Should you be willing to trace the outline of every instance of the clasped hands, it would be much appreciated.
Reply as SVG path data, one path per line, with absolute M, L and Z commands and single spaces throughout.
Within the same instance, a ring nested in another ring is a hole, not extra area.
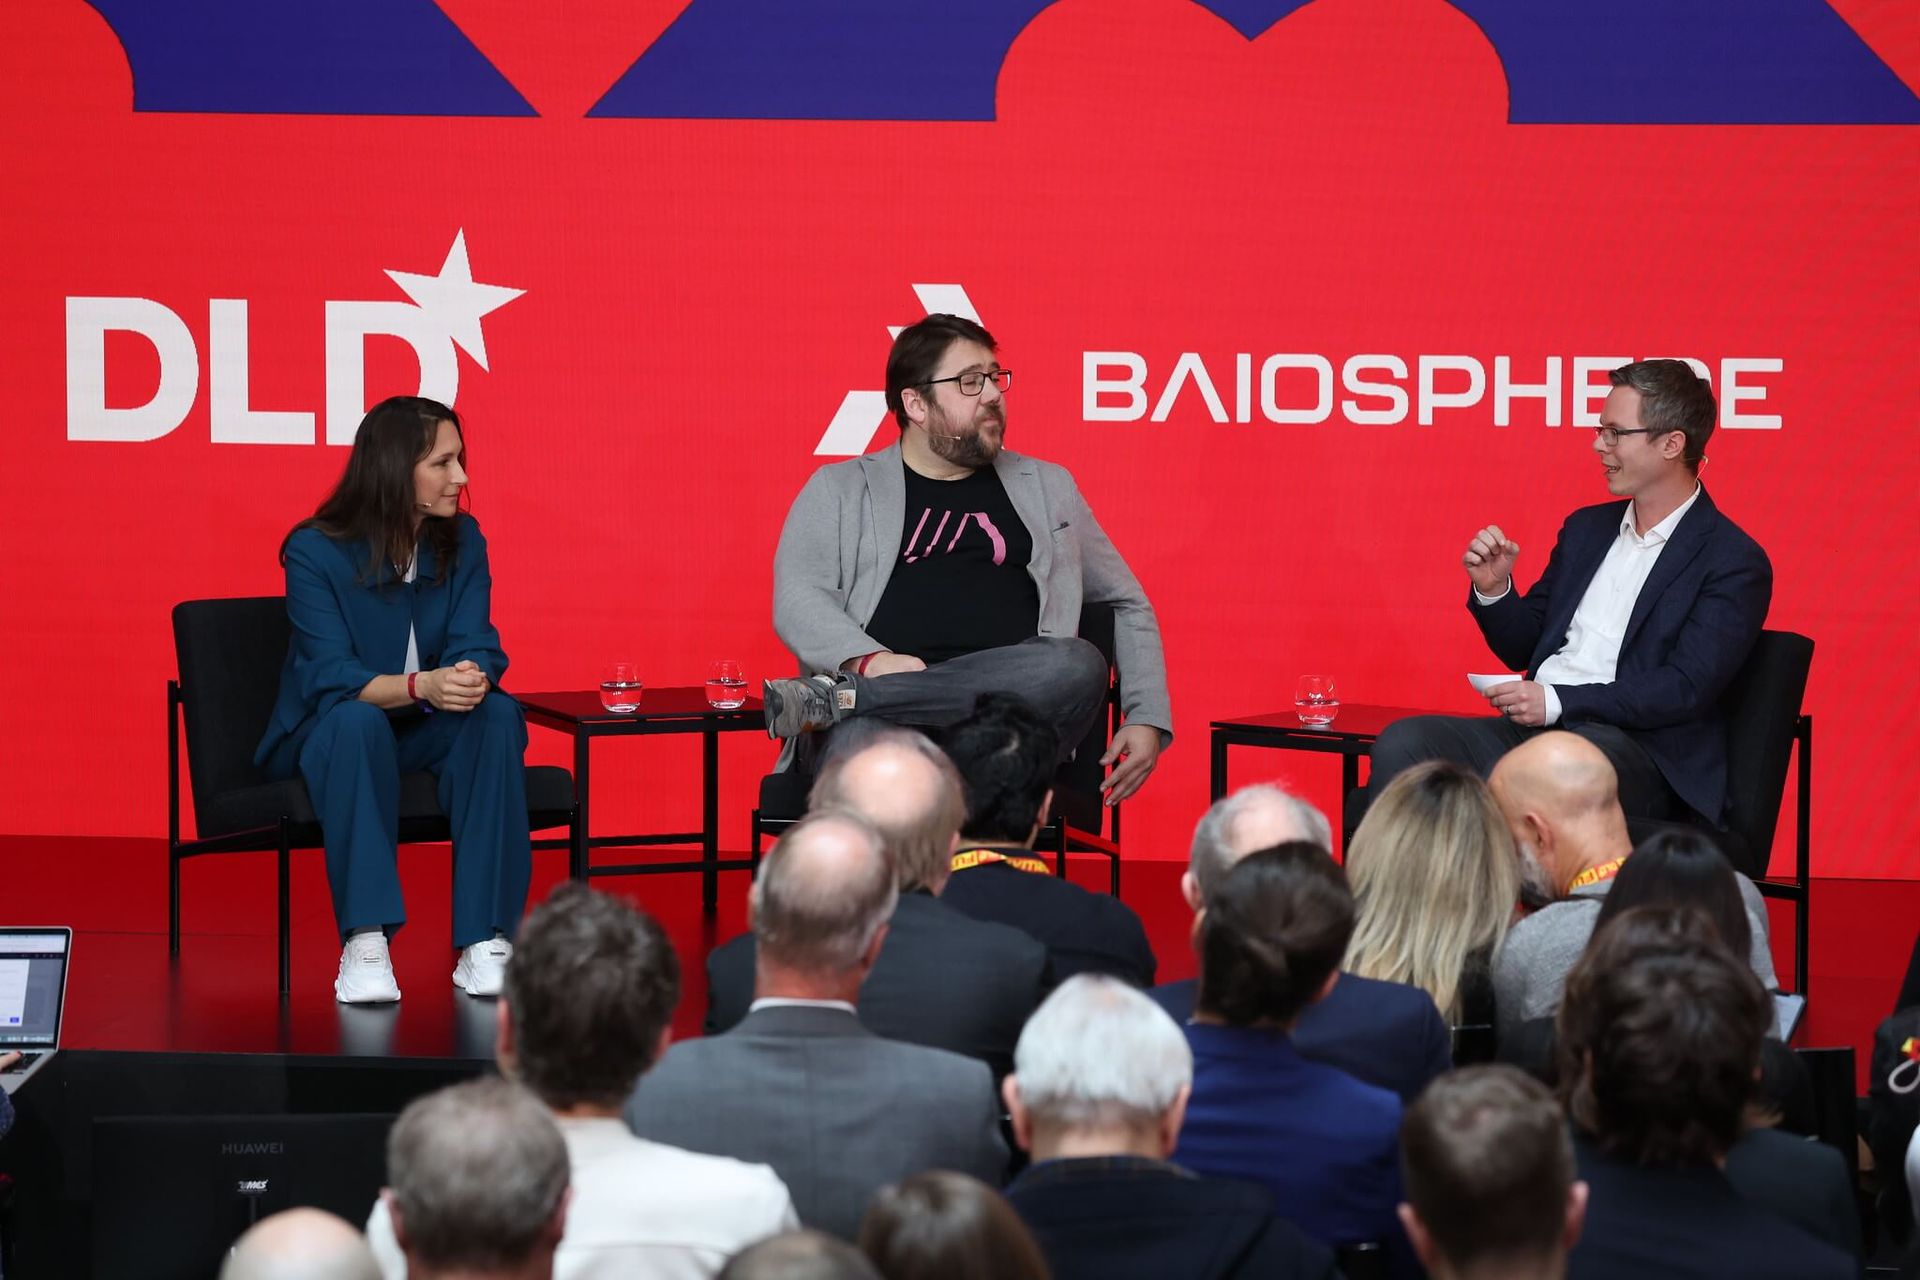
M 470 711 L 483 700 L 490 688 L 490 682 L 486 674 L 472 660 L 463 660 L 451 666 L 420 672 L 415 683 L 416 692 L 436 710 L 456 712 Z
M 1477 594 L 1488 597 L 1502 596 L 1511 589 L 1512 571 L 1520 549 L 1497 525 L 1488 525 L 1474 535 L 1461 559 Z M 1488 702 L 1512 723 L 1526 727 L 1543 727 L 1546 722 L 1545 687 L 1535 681 L 1517 680 L 1493 686 L 1484 692 Z

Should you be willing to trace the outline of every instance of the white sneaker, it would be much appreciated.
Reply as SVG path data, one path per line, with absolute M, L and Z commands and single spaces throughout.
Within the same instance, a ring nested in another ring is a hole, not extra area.
M 397 1001 L 402 997 L 392 969 L 387 939 L 381 931 L 350 936 L 343 949 L 335 989 L 337 1002 L 349 1004 L 383 1003 Z
M 453 984 L 474 996 L 498 996 L 502 990 L 506 965 L 511 955 L 512 945 L 503 937 L 497 937 L 464 947 L 452 976 Z

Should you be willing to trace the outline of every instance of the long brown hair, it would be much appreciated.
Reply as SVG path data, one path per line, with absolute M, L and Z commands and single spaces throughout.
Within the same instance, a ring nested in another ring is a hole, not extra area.
M 279 551 L 280 562 L 285 565 L 287 543 L 300 529 L 313 528 L 336 541 L 366 541 L 371 556 L 360 580 L 378 579 L 383 561 L 409 552 L 415 543 L 416 498 L 413 474 L 415 465 L 432 450 L 440 422 L 450 422 L 461 435 L 461 461 L 465 460 L 464 433 L 458 415 L 449 406 L 421 397 L 398 396 L 384 400 L 369 410 L 360 424 L 340 481 L 312 515 L 290 530 Z M 436 584 L 452 571 L 457 553 L 459 515 L 450 518 L 428 516 L 419 524 L 418 535 L 426 537 L 434 553 Z

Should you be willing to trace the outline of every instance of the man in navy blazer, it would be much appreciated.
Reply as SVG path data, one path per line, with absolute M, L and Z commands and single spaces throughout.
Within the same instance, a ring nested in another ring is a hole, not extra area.
M 1327 994 L 1302 1009 L 1292 1030 L 1293 1047 L 1306 1059 L 1338 1068 L 1371 1085 L 1390 1090 L 1409 1104 L 1431 1081 L 1451 1068 L 1451 1034 L 1430 996 L 1420 988 L 1338 972 Z M 1252 784 L 1214 803 L 1196 826 L 1189 869 L 1182 877 L 1182 891 L 1197 917 L 1211 889 L 1235 862 L 1253 851 L 1300 839 L 1327 850 L 1331 843 L 1330 823 L 1317 809 L 1271 784 Z M 1193 1017 L 1197 979 L 1156 986 L 1147 993 L 1177 1022 L 1184 1025 Z
M 1620 799 L 1630 817 L 1722 823 L 1727 793 L 1725 724 L 1719 700 L 1748 655 L 1765 621 L 1773 586 L 1770 561 L 1758 544 L 1716 508 L 1697 477 L 1718 413 L 1711 387 L 1682 360 L 1649 360 L 1616 368 L 1593 446 L 1613 494 L 1627 500 L 1583 508 L 1567 517 L 1543 575 L 1524 596 L 1513 591 L 1512 572 L 1520 548 L 1495 524 L 1476 533 L 1462 559 L 1473 585 L 1467 604 L 1495 656 L 1525 677 L 1494 686 L 1486 694 L 1500 718 L 1435 716 L 1411 717 L 1389 726 L 1374 745 L 1370 795 L 1411 764 L 1441 756 L 1487 773 L 1504 752 L 1546 726 L 1559 726 L 1587 738 L 1608 755 L 1620 779 Z

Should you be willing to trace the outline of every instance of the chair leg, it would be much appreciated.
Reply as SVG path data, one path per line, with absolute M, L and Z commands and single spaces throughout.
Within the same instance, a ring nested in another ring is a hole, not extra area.
M 761 810 L 756 806 L 751 812 L 750 857 L 753 874 L 757 877 L 762 854 L 763 827 Z
M 1810 849 L 1811 765 L 1812 721 L 1810 716 L 1803 716 L 1799 725 L 1795 867 L 1795 876 L 1802 895 L 1797 905 L 1795 928 L 1795 992 L 1803 996 L 1808 993 L 1809 971 L 1811 885 Z
M 1063 819 L 1055 819 L 1055 825 L 1057 832 L 1056 861 L 1056 875 L 1064 879 L 1067 875 L 1067 856 L 1068 846 L 1067 825 Z
M 1121 896 L 1121 868 L 1119 854 L 1116 852 L 1110 856 L 1110 895 L 1117 899 Z
M 178 957 L 180 948 L 180 855 L 177 845 L 170 843 L 168 877 L 169 909 L 169 955 Z
M 279 846 L 277 852 L 277 948 L 279 993 L 284 998 L 290 994 L 290 834 L 287 822 L 283 817 L 279 830 Z

